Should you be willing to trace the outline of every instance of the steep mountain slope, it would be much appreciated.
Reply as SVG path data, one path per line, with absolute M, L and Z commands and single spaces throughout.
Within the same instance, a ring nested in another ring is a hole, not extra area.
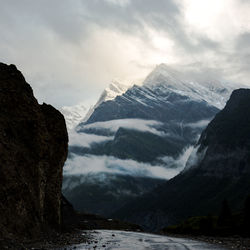
M 181 106 L 189 105 L 189 102 L 203 104 L 219 109 L 223 108 L 233 90 L 240 87 L 240 85 L 218 82 L 202 82 L 188 81 L 182 78 L 184 77 L 181 72 L 176 71 L 170 68 L 166 64 L 161 64 L 154 69 L 147 77 L 141 86 L 135 85 L 124 94 L 109 102 L 104 102 L 96 108 L 94 113 L 89 118 L 87 122 L 88 123 L 118 119 L 131 118 L 154 119 L 164 121 L 173 119 L 178 120 L 186 112 L 181 112 Z M 191 109 L 188 114 L 184 115 L 183 119 L 187 118 L 192 111 Z M 175 108 L 171 107 L 171 103 L 177 106 Z M 184 111 L 190 110 L 188 106 Z M 176 110 L 179 114 L 175 114 Z
M 209 213 L 218 214 L 221 204 L 224 199 L 228 199 L 229 203 L 233 210 L 238 210 L 243 207 L 243 203 L 246 197 L 250 192 L 250 125 L 250 89 L 240 89 L 233 92 L 225 108 L 219 113 L 215 117 L 209 124 L 202 134 L 198 143 L 192 153 L 183 172 L 177 176 L 136 201 L 126 205 L 119 211 L 115 215 L 115 216 L 135 222 L 150 230 L 158 230 L 163 227 L 177 222 L 191 216 L 198 215 L 205 215 Z
M 219 110 L 229 96 L 232 86 L 218 83 L 214 84 L 206 82 L 202 83 L 186 81 L 181 73 L 174 71 L 164 64 L 156 67 L 153 71 L 145 80 L 142 86 L 134 85 L 123 94 L 112 100 L 101 102 L 90 116 L 88 120 L 79 124 L 73 132 L 70 139 L 69 156 L 65 170 L 65 180 L 72 180 L 72 186 L 75 182 L 73 175 L 85 175 L 91 171 L 97 174 L 108 173 L 134 177 L 135 183 L 138 177 L 158 178 L 159 184 L 164 180 L 172 178 L 182 170 L 191 151 L 203 129 Z M 64 190 L 67 197 L 73 204 L 82 198 L 79 193 L 79 197 L 74 196 L 74 192 L 81 187 L 75 187 L 69 191 L 66 186 Z
M 161 85 L 156 85 L 151 87 L 143 86 L 134 86 L 128 90 L 125 94 L 119 96 L 112 101 L 105 102 L 98 106 L 85 124 L 103 121 L 113 120 L 118 119 L 135 118 L 156 120 L 165 122 L 175 120 L 176 121 L 184 120 L 186 122 L 191 122 L 210 117 L 212 112 L 213 115 L 218 109 L 202 100 L 194 99 L 186 95 L 179 94 L 173 91 L 163 84 Z
M 233 92 L 233 93 L 225 108 L 221 111 L 209 125 L 202 134 L 198 143 L 198 147 L 197 154 L 200 155 L 205 151 L 206 152 L 203 160 L 199 165 L 199 171 L 203 171 L 206 175 L 210 175 L 218 177 L 233 176 L 235 177 L 244 175 L 250 173 L 250 115 L 249 111 L 250 105 L 250 90 L 246 89 L 240 89 Z M 188 163 L 187 168 L 194 168 L 195 165 L 192 161 Z
M 95 105 L 95 108 L 99 106 L 102 103 L 106 101 L 112 100 L 116 98 L 116 97 L 125 93 L 129 86 L 118 82 L 119 81 L 113 80 L 109 85 L 102 93 L 100 97 Z
M 76 128 L 77 134 L 89 134 L 105 136 L 107 140 L 100 144 L 92 144 L 91 147 L 79 149 L 79 145 L 75 145 L 70 152 L 83 155 L 87 154 L 102 155 L 111 155 L 122 159 L 127 158 L 133 159 L 139 161 L 146 161 L 150 162 L 157 161 L 159 157 L 167 156 L 176 157 L 181 154 L 185 148 L 195 143 L 202 130 L 225 103 L 234 87 L 228 84 L 224 88 L 222 83 L 218 83 L 214 84 L 210 83 L 185 82 L 182 77 L 181 73 L 174 71 L 167 66 L 163 64 L 157 67 L 145 80 L 143 86 L 134 86 L 130 88 L 123 94 L 110 101 L 102 102 L 97 106 L 87 121 L 79 124 Z M 149 127 L 155 129 L 158 133 L 149 130 L 141 126 L 140 120 L 144 122 Z M 148 125 L 146 123 L 148 120 L 157 122 Z M 161 149 L 157 151 L 157 145 L 164 145 Z M 113 129 L 115 125 L 118 129 Z
M 176 93 L 186 96 L 189 96 L 190 98 L 207 102 L 209 105 L 217 107 L 218 109 L 222 109 L 225 105 L 225 104 L 233 90 L 237 88 L 242 87 L 242 85 L 233 83 L 226 82 L 222 82 L 215 79 L 197 80 L 194 72 L 192 78 L 188 77 L 185 73 L 171 67 L 165 64 L 159 64 L 152 73 L 148 75 L 144 82 L 144 86 L 151 86 L 164 84 L 164 86 Z

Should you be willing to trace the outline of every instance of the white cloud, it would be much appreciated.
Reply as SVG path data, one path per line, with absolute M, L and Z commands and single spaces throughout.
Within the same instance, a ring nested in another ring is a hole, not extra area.
M 77 146 L 86 147 L 90 148 L 93 143 L 100 143 L 105 142 L 111 140 L 115 139 L 114 138 L 113 136 L 102 136 L 93 134 L 81 133 L 77 133 L 73 130 L 70 130 L 69 133 L 69 145 L 73 146 Z
M 202 121 L 197 121 L 199 122 L 185 124 L 186 127 L 197 128 L 204 128 L 208 125 L 211 120 L 200 120 Z
M 250 31 L 249 2 L 248 4 L 238 0 L 219 0 L 221 1 L 213 0 L 208 1 L 192 0 L 184 0 L 185 12 L 185 18 L 187 22 L 193 31 L 203 33 L 215 40 L 222 41 L 224 44 L 230 42 L 236 37 L 243 32 Z
M 85 175 L 91 173 L 103 173 L 101 172 L 107 173 L 127 175 L 144 177 L 148 177 L 165 179 L 169 179 L 177 175 L 181 170 L 180 168 L 169 168 L 159 165 L 152 165 L 145 163 L 137 162 L 133 160 L 123 160 L 108 156 L 96 156 L 92 155 L 80 156 L 75 155 L 75 156 L 67 160 L 64 169 L 64 176 L 71 175 Z
M 186 165 L 187 162 L 192 152 L 193 152 L 194 146 L 190 146 L 186 148 L 185 148 L 176 159 L 172 157 L 168 156 L 161 157 L 158 159 L 162 161 L 170 168 L 175 168 L 179 170 L 179 171 L 183 170 Z
M 78 128 L 78 130 L 85 129 L 107 129 L 115 133 L 119 128 L 123 128 L 145 132 L 149 132 L 160 136 L 164 136 L 165 134 L 166 133 L 157 130 L 156 128 L 161 127 L 159 126 L 164 125 L 161 122 L 153 120 L 133 119 L 120 119 L 116 120 L 113 120 L 88 124 Z
M 196 145 L 198 146 L 194 147 L 188 159 L 185 167 L 183 171 L 186 171 L 192 168 L 194 168 L 198 166 L 204 158 L 206 154 L 207 148 L 208 147 L 204 148 L 201 152 L 198 152 L 200 147 L 200 145 Z
M 108 173 L 115 174 L 128 175 L 142 177 L 146 177 L 166 179 L 171 179 L 183 170 L 190 156 L 194 151 L 194 146 L 190 146 L 185 148 L 181 154 L 175 159 L 172 157 L 167 156 L 159 158 L 159 160 L 164 163 L 158 164 L 153 164 L 138 162 L 133 160 L 127 159 L 122 160 L 111 156 L 101 155 L 103 156 L 89 155 L 81 156 L 75 155 L 67 160 L 64 167 L 64 176 L 77 175 L 86 175 L 98 173 Z

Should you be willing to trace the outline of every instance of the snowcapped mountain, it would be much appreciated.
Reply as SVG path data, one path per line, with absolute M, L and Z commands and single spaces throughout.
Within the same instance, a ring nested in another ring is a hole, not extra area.
M 209 105 L 214 106 L 219 109 L 222 109 L 229 98 L 233 90 L 242 87 L 246 87 L 241 84 L 238 84 L 226 82 L 221 82 L 217 80 L 210 80 L 196 81 L 195 77 L 187 79 L 184 73 L 170 67 L 165 64 L 160 64 L 148 75 L 143 84 L 146 88 L 147 87 L 151 88 L 158 85 L 161 88 L 170 90 L 178 94 L 182 95 L 187 96 L 191 99 L 203 101 L 207 102 Z
M 116 96 L 121 95 L 127 90 L 129 86 L 118 82 L 119 81 L 113 80 L 109 85 L 102 93 L 100 97 L 95 105 L 91 105 L 83 103 L 80 103 L 76 105 L 72 106 L 65 106 L 61 108 L 61 112 L 62 112 L 65 118 L 68 130 L 70 130 L 74 129 L 76 125 L 77 125 L 81 122 L 84 122 L 88 120 L 88 119 L 96 108 L 103 102 L 114 99 Z
M 239 84 L 235 84 L 213 80 L 214 81 L 196 81 L 195 78 L 190 80 L 190 77 L 187 81 L 185 74 L 164 64 L 160 64 L 148 75 L 144 81 L 142 86 L 135 85 L 131 87 L 127 84 L 124 84 L 114 80 L 110 84 L 102 93 L 95 105 L 90 106 L 83 103 L 70 107 L 63 107 L 61 110 L 65 117 L 68 128 L 72 129 L 80 123 L 88 122 L 89 123 L 99 121 L 104 121 L 100 115 L 97 108 L 103 103 L 114 100 L 118 95 L 125 102 L 131 106 L 132 103 L 137 103 L 146 106 L 158 106 L 163 103 L 168 102 L 169 94 L 174 94 L 187 97 L 187 99 L 200 102 L 205 102 L 209 105 L 219 109 L 223 108 L 233 90 L 244 86 Z M 136 114 L 134 116 L 121 114 L 117 114 L 112 117 L 106 117 L 106 120 L 129 118 L 138 118 Z
M 121 95 L 126 92 L 126 91 L 129 87 L 129 85 L 122 84 L 115 80 L 113 80 L 109 85 L 102 93 L 100 97 L 95 106 L 96 107 L 100 105 L 101 103 L 106 101 L 113 100 L 116 96 Z
M 219 109 L 223 108 L 233 90 L 242 87 L 242 85 L 229 83 L 225 83 L 217 81 L 212 82 L 208 81 L 198 82 L 194 80 L 185 80 L 185 76 L 183 73 L 173 69 L 164 64 L 160 64 L 148 75 L 144 81 L 142 86 L 135 85 L 128 89 L 125 93 L 110 101 L 103 102 L 99 104 L 86 122 L 89 123 L 119 119 L 131 118 L 152 119 L 160 121 L 173 120 L 178 120 L 181 122 L 188 117 L 189 112 L 193 114 L 192 109 L 185 113 L 180 109 L 182 105 L 185 111 L 194 102 L 200 106 L 205 104 L 207 107 Z M 173 112 L 173 105 L 171 108 L 171 103 L 175 105 L 176 111 Z M 203 115 L 202 114 L 200 118 L 201 120 Z
M 126 91 L 129 87 L 129 85 L 120 83 L 118 81 L 114 80 L 109 84 L 110 85 L 106 88 L 105 88 L 98 100 L 96 104 L 92 107 L 90 108 L 88 112 L 84 118 L 82 122 L 83 122 L 87 121 L 94 111 L 101 103 L 111 100 L 115 99 L 117 96 L 121 95 L 126 92 Z
M 198 81 L 188 78 L 184 74 L 161 63 L 145 79 L 142 86 L 134 85 L 126 90 L 120 85 L 112 84 L 103 93 L 95 106 L 86 119 L 75 127 L 73 136 L 70 135 L 69 158 L 64 169 L 65 179 L 64 192 L 69 200 L 74 204 L 78 204 L 78 209 L 82 208 L 78 202 L 88 203 L 89 212 L 97 210 L 99 206 L 93 197 L 97 195 L 100 202 L 105 202 L 104 216 L 106 211 L 113 211 L 119 207 L 120 194 L 126 193 L 126 202 L 132 198 L 143 194 L 142 190 L 146 190 L 141 181 L 141 177 L 146 183 L 151 178 L 156 180 L 150 188 L 164 179 L 170 179 L 182 171 L 190 154 L 202 131 L 225 104 L 233 89 L 239 86 L 215 81 Z M 81 180 L 90 173 L 98 178 L 112 174 L 116 177 L 108 186 L 98 183 L 84 184 Z M 95 195 L 88 196 L 88 201 L 84 200 L 85 194 L 78 192 L 83 188 L 87 190 L 86 185 L 91 187 Z M 121 186 L 118 192 L 111 194 L 112 198 L 106 199 L 105 189 L 110 196 L 110 185 L 113 189 L 117 188 L 118 183 L 125 183 L 129 185 Z M 128 184 L 132 177 L 134 185 Z

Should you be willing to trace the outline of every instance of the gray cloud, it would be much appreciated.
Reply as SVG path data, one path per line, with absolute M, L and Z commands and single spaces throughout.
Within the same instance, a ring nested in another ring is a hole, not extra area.
M 168 36 L 175 40 L 177 46 L 180 46 L 190 53 L 197 53 L 202 50 L 207 49 L 216 49 L 220 45 L 205 35 L 195 33 L 189 34 L 185 30 L 183 22 L 183 8 L 177 1 L 169 0 L 160 0 L 156 1 L 146 0 L 142 0 L 126 1 L 129 3 L 124 6 L 118 4 L 114 4 L 115 0 L 107 4 L 107 1 L 102 1 L 84 0 L 84 4 L 87 9 L 87 13 L 89 13 L 89 20 L 102 27 L 106 27 L 131 34 L 131 32 L 144 38 L 147 39 L 147 28 L 150 27 L 159 31 L 163 32 Z
M 236 51 L 242 52 L 241 51 L 247 50 L 248 53 L 250 53 L 250 32 L 246 32 L 246 33 L 241 34 L 236 41 L 236 45 L 235 47 Z
M 230 80 L 248 83 L 249 75 L 248 65 L 250 60 L 249 35 L 250 30 L 249 23 L 250 6 L 248 1 L 241 0 L 221 1 L 211 1 L 205 3 L 210 8 L 206 9 L 197 1 L 161 0 L 78 0 L 74 1 L 62 0 L 51 1 L 47 0 L 14 0 L 10 1 L 0 0 L 0 47 L 1 61 L 16 64 L 25 75 L 27 79 L 32 85 L 39 100 L 49 102 L 58 107 L 77 103 L 84 100 L 88 102 L 95 102 L 102 90 L 112 78 L 118 77 L 131 79 L 144 76 L 158 63 L 163 62 L 194 66 L 209 75 L 217 79 L 226 78 Z M 189 6 L 192 2 L 197 9 L 189 14 Z M 197 21 L 188 22 L 187 13 Z M 219 4 L 223 7 L 217 11 Z M 223 10 L 227 6 L 227 11 Z

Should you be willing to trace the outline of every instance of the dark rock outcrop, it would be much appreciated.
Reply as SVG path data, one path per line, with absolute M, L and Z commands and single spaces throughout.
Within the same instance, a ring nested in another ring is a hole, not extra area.
M 202 134 L 198 143 L 199 148 L 198 150 L 198 154 L 204 151 L 206 151 L 204 158 L 199 165 L 199 170 L 205 175 L 224 177 L 233 177 L 237 178 L 244 175 L 250 175 L 250 97 L 250 89 L 238 89 L 233 92 L 225 108 L 220 112 L 215 117 L 204 131 Z
M 39 105 L 33 94 L 32 88 L 26 82 L 20 71 L 13 65 L 6 65 L 1 63 L 0 66 L 0 216 L 0 237 L 17 236 L 22 236 L 37 237 L 44 229 L 59 229 L 61 225 L 61 197 L 62 169 L 67 156 L 67 150 L 68 138 L 64 118 L 61 113 L 49 105 L 45 104 Z

